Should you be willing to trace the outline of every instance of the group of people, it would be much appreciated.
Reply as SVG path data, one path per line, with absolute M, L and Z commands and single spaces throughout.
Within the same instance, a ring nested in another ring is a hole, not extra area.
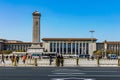
M 64 60 L 62 55 L 60 54 L 56 56 L 56 65 L 59 66 L 63 66 Z M 52 55 L 50 55 L 49 58 L 49 65 L 51 65 L 53 61 Z
M 9 57 L 10 59 L 12 63 L 12 64 L 16 61 L 18 64 L 20 59 L 20 56 L 16 55 L 16 57 L 14 54 L 10 56 L 7 56 L 5 57 L 3 53 L 1 56 L 1 60 L 0 63 L 5 63 L 5 59 L 6 57 L 6 59 L 7 61 Z M 22 56 L 21 57 L 21 58 L 24 64 L 25 64 L 25 62 L 27 58 L 27 54 L 26 54 Z
M 61 55 L 63 54 L 61 54 L 57 56 L 56 65 L 59 66 L 63 66 L 64 60 L 63 56 Z
M 28 57 L 28 55 L 26 54 L 22 56 L 14 55 L 14 54 L 10 56 L 8 56 L 6 60 L 9 59 L 11 60 L 12 64 L 15 63 L 17 63 L 18 64 L 20 59 L 20 57 L 25 65 L 26 60 Z M 59 66 L 63 66 L 64 60 L 62 55 L 60 54 L 56 56 L 56 65 Z M 0 63 L 5 63 L 5 58 L 4 54 L 2 54 Z M 51 54 L 49 57 L 49 61 L 50 61 L 49 65 L 51 65 L 53 61 L 53 58 Z

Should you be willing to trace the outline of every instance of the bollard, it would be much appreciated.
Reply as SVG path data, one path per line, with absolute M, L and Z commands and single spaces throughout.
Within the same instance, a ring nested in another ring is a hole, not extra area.
M 99 67 L 99 57 L 97 57 L 97 64 Z
M 14 66 L 17 66 L 17 62 L 16 57 L 15 55 L 14 62 Z
M 120 59 L 118 59 L 118 66 L 120 66 Z
M 38 66 L 37 62 L 37 58 L 35 58 L 34 61 L 35 66 Z
M 78 65 L 79 60 L 80 59 L 76 58 L 76 64 L 78 67 L 79 63 Z

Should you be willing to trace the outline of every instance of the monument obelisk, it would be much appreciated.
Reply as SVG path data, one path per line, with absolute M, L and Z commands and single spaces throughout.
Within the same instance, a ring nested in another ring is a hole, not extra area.
M 36 11 L 32 13 L 33 19 L 33 25 L 32 38 L 32 43 L 31 47 L 28 48 L 27 52 L 30 53 L 34 53 L 38 52 L 36 53 L 43 52 L 43 49 L 40 45 L 40 20 L 41 14 L 37 11 Z

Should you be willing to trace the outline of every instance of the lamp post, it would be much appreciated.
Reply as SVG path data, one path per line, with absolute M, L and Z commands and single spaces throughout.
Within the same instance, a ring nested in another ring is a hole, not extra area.
M 88 31 L 91 33 L 91 39 L 92 49 L 90 50 L 92 50 L 91 54 L 93 54 L 93 33 L 96 31 L 93 30 Z

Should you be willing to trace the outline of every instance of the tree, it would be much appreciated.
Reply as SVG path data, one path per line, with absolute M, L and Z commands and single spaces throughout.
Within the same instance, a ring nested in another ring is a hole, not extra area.
M 9 54 L 13 52 L 10 50 L 3 50 L 2 53 L 5 54 Z
M 95 56 L 96 55 L 102 55 L 103 51 L 101 50 L 97 50 L 93 52 Z

